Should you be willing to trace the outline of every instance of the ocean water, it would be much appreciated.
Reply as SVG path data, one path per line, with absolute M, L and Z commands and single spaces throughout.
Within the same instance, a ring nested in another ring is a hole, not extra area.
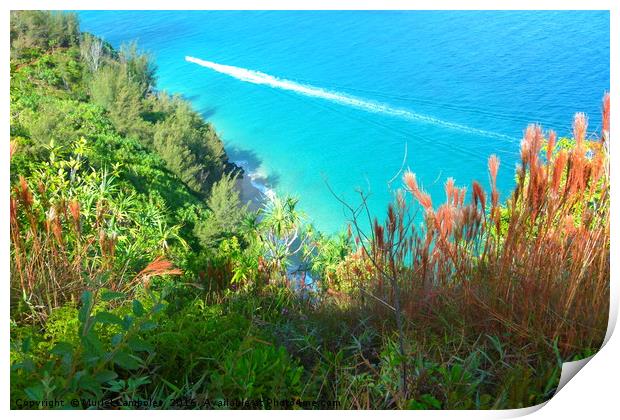
M 81 29 L 101 36 L 115 46 L 134 40 L 153 55 L 157 65 L 158 89 L 182 94 L 219 130 L 231 159 L 245 164 L 254 180 L 265 184 L 279 194 L 296 194 L 308 219 L 320 229 L 331 233 L 343 229 L 349 216 L 334 194 L 355 205 L 359 203 L 358 189 L 370 194 L 369 209 L 381 219 L 394 190 L 403 186 L 399 177 L 393 179 L 402 167 L 411 169 L 436 203 L 444 201 L 443 183 L 450 176 L 460 185 L 470 186 L 474 179 L 488 187 L 487 158 L 494 153 L 502 160 L 497 183 L 504 198 L 513 186 L 520 140 L 527 123 L 537 123 L 568 136 L 574 112 L 587 112 L 592 133 L 601 128 L 600 101 L 609 84 L 609 13 L 602 11 L 357 11 L 267 11 L 80 11 Z

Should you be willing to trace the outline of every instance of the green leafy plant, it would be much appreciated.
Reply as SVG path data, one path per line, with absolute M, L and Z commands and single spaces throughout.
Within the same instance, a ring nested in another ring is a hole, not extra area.
M 141 385 L 148 383 L 148 378 L 127 379 L 127 388 L 119 385 L 126 382 L 120 378 L 119 374 L 126 377 L 142 370 L 147 366 L 147 359 L 153 355 L 154 348 L 144 337 L 158 325 L 152 319 L 165 308 L 163 303 L 157 301 L 147 312 L 139 300 L 132 300 L 131 313 L 121 316 L 113 311 L 101 310 L 95 311 L 97 298 L 107 302 L 126 298 L 123 293 L 102 291 L 99 295 L 88 290 L 81 295 L 81 306 L 77 315 L 78 322 L 77 341 L 58 341 L 49 352 L 50 356 L 49 360 L 32 357 L 29 346 L 29 340 L 25 340 L 20 352 L 20 362 L 12 364 L 12 371 L 24 385 L 23 392 L 27 398 L 37 401 L 55 399 L 68 401 L 75 398 L 81 401 L 88 399 L 95 401 L 112 392 L 124 398 L 133 398 L 132 392 Z

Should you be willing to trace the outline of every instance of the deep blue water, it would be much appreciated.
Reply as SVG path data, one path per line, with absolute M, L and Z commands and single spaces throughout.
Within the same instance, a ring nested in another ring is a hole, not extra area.
M 100 35 L 115 46 L 135 39 L 157 62 L 158 89 L 183 94 L 218 129 L 233 160 L 245 160 L 254 171 L 264 174 L 276 192 L 297 194 L 302 209 L 319 228 L 332 232 L 344 226 L 346 218 L 341 204 L 331 195 L 325 183 L 354 204 L 358 186 L 372 193 L 370 207 L 374 214 L 382 215 L 390 196 L 387 183 L 401 167 L 406 144 L 408 153 L 405 166 L 411 168 L 437 204 L 444 200 L 443 183 L 451 175 L 458 185 L 470 185 L 475 178 L 488 186 L 487 157 L 494 152 L 502 159 L 498 183 L 505 197 L 512 186 L 520 139 L 527 123 L 537 122 L 566 136 L 570 131 L 572 114 L 579 111 L 587 112 L 592 132 L 600 128 L 600 100 L 609 86 L 609 12 L 582 11 L 514 11 L 310 12 L 82 11 L 80 15 L 82 29 Z M 207 61 L 204 66 L 185 60 L 186 55 Z M 392 183 L 392 189 L 402 186 L 400 179 Z

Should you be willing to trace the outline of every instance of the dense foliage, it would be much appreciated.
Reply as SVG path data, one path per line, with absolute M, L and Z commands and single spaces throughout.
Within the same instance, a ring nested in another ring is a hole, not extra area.
M 81 33 L 74 14 L 23 10 L 11 13 L 11 407 L 47 407 L 41 401 L 78 399 L 81 409 L 98 403 L 133 408 L 155 401 L 146 407 L 215 408 L 246 404 L 245 408 L 395 408 L 428 409 L 516 408 L 538 404 L 553 396 L 562 362 L 594 354 L 605 336 L 609 296 L 609 96 L 604 97 L 602 137 L 586 139 L 587 119 L 577 113 L 573 139 L 562 139 L 533 125 L 525 131 L 515 191 L 503 205 L 495 184 L 500 160 L 489 159 L 490 195 L 475 181 L 466 203 L 466 190 L 446 181 L 446 202 L 438 207 L 418 185 L 414 173 L 407 172 L 383 223 L 376 222 L 368 233 L 357 220 L 366 216 L 363 193 L 359 207 L 343 203 L 352 213 L 348 230 L 331 238 L 307 225 L 294 197 L 265 197 L 262 208 L 254 212 L 241 200 L 237 185 L 242 172 L 229 162 L 216 130 L 179 97 L 157 91 L 153 61 L 133 43 L 117 50 L 92 34 Z

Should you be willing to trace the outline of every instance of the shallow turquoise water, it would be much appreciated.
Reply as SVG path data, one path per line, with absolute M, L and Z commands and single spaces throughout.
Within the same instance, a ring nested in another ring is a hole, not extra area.
M 254 170 L 267 175 L 269 184 L 279 193 L 297 194 L 301 207 L 321 230 L 336 231 L 346 224 L 346 213 L 325 185 L 355 204 L 357 187 L 371 192 L 370 209 L 381 216 L 390 197 L 388 182 L 400 168 L 407 147 L 406 167 L 411 168 L 437 204 L 444 199 L 443 184 L 449 175 L 460 185 L 470 185 L 475 178 L 488 186 L 486 160 L 493 152 L 501 158 L 499 187 L 505 194 L 511 189 L 520 138 L 527 123 L 538 122 L 563 134 L 569 134 L 572 115 L 579 110 L 589 114 L 591 130 L 600 128 L 600 99 L 609 86 L 609 13 L 580 11 L 485 12 L 309 12 L 81 11 L 81 28 L 103 37 L 116 46 L 135 39 L 157 59 L 158 88 L 184 95 L 219 131 L 233 160 L 246 161 Z M 185 60 L 186 55 L 210 62 L 204 66 Z M 399 179 L 390 188 L 400 187 Z

